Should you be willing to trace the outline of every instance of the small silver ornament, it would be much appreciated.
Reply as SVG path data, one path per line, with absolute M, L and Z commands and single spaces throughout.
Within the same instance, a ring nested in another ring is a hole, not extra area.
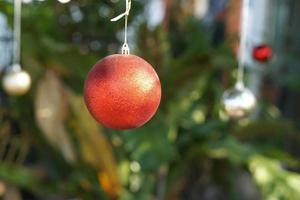
M 228 115 L 230 118 L 237 119 L 243 118 L 248 116 L 255 107 L 256 105 L 256 99 L 254 95 L 249 89 L 245 88 L 243 84 L 237 84 L 235 87 L 224 92 L 223 99 L 222 99 L 225 111 Z
M 3 89 L 10 95 L 14 96 L 18 96 L 26 94 L 29 90 L 31 86 L 31 78 L 29 74 L 25 71 L 21 69 L 20 65 L 16 64 L 11 67 L 11 68 L 4 76 L 2 82 Z

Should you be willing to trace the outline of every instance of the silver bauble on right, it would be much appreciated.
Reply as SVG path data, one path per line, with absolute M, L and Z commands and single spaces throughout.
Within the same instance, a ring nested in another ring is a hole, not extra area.
M 256 105 L 256 99 L 254 95 L 250 90 L 246 88 L 241 84 L 237 84 L 235 87 L 224 92 L 223 99 L 222 99 L 225 111 L 228 115 L 230 118 L 237 119 L 243 118 L 248 116 L 255 107 Z

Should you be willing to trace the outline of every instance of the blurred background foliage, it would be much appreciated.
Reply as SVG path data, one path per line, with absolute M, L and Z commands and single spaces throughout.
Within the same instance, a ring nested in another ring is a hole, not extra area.
M 86 74 L 97 60 L 107 55 L 118 52 L 122 41 L 123 22 L 110 23 L 109 19 L 124 11 L 124 1 L 74 0 L 67 4 L 46 0 L 23 5 L 22 26 L 22 65 L 33 77 L 33 87 L 29 94 L 17 98 L 8 96 L 1 90 L 0 131 L 0 198 L 12 200 L 27 199 L 59 200 L 72 199 L 113 199 L 130 200 L 165 199 L 206 200 L 238 199 L 295 200 L 300 198 L 299 150 L 300 134 L 296 120 L 284 117 L 284 101 L 276 102 L 280 95 L 292 84 L 295 92 L 298 80 L 292 72 L 290 81 L 276 87 L 268 82 L 260 88 L 262 93 L 259 109 L 251 118 L 238 121 L 231 121 L 222 110 L 220 99 L 225 88 L 233 85 L 236 62 L 236 57 L 232 50 L 234 34 L 226 35 L 222 27 L 226 25 L 222 12 L 209 27 L 196 17 L 192 11 L 194 1 L 166 1 L 166 16 L 158 27 L 150 27 L 142 9 L 148 1 L 133 1 L 133 7 L 130 19 L 130 30 L 134 53 L 144 58 L 154 66 L 162 80 L 163 94 L 161 106 L 155 118 L 145 126 L 139 129 L 121 132 L 106 129 L 100 126 L 91 118 L 84 105 L 82 96 L 83 84 Z M 0 1 L 0 11 L 6 15 L 9 23 L 12 24 L 13 4 L 8 1 Z M 284 80 L 290 80 L 287 73 Z M 270 74 L 265 78 L 270 81 Z

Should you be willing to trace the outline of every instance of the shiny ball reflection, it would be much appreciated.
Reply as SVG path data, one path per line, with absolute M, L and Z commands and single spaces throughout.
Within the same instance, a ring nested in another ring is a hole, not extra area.
M 255 107 L 256 105 L 256 99 L 253 93 L 248 89 L 244 87 L 237 87 L 228 90 L 224 92 L 223 99 L 222 99 L 225 111 L 228 115 L 230 118 L 237 119 L 243 118 L 248 116 Z

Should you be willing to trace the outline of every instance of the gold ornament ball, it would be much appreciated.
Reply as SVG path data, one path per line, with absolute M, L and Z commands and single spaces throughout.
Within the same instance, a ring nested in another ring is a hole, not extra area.
M 29 74 L 25 71 L 20 69 L 21 70 L 12 70 L 7 72 L 4 76 L 2 82 L 3 89 L 10 95 L 15 96 L 20 96 L 26 94 L 29 90 L 31 86 L 31 78 Z
M 256 99 L 253 93 L 248 89 L 244 87 L 237 87 L 228 90 L 224 92 L 223 99 L 223 103 L 225 111 L 228 115 L 231 118 L 236 119 L 240 119 L 248 116 L 255 107 L 256 105 Z

